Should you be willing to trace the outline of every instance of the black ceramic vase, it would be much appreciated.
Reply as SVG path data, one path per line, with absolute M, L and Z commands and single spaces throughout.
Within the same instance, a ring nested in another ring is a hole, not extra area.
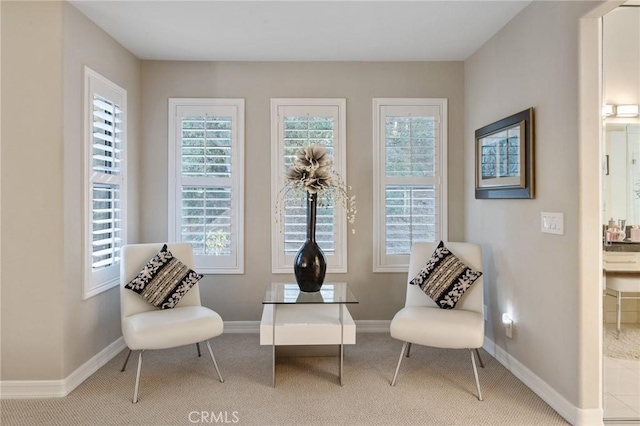
M 298 252 L 294 261 L 294 272 L 297 283 L 301 291 L 306 292 L 316 292 L 321 289 L 326 273 L 326 259 L 321 249 L 315 240 L 317 194 L 312 194 L 307 192 L 307 237 L 305 242 Z

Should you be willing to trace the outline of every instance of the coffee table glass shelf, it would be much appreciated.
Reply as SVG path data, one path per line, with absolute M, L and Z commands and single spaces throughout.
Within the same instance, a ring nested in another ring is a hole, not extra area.
M 272 283 L 267 286 L 263 303 L 264 307 L 260 327 L 260 345 L 272 345 L 272 366 L 273 384 L 275 388 L 275 370 L 276 346 L 319 345 L 339 345 L 339 373 L 340 385 L 343 385 L 343 357 L 345 344 L 355 344 L 356 338 L 356 326 L 345 304 L 358 304 L 357 300 L 346 283 L 325 283 L 319 292 L 309 293 L 300 291 L 297 284 L 283 283 Z

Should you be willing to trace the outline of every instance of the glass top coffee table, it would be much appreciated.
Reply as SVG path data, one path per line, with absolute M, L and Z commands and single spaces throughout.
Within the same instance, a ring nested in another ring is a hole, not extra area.
M 345 344 L 355 344 L 355 324 L 348 310 L 344 305 L 359 303 L 346 283 L 325 283 L 319 292 L 308 293 L 300 291 L 296 283 L 271 283 L 266 289 L 263 301 L 264 309 L 260 329 L 260 341 L 262 345 L 272 345 L 272 370 L 273 386 L 275 387 L 275 370 L 276 346 L 289 345 L 339 345 L 339 377 L 341 387 L 343 383 L 343 357 Z
M 327 283 L 323 285 L 320 291 L 310 293 L 300 291 L 297 284 L 283 283 L 271 283 L 266 289 L 263 304 L 344 304 L 348 303 L 353 304 L 358 304 L 357 300 L 346 283 Z

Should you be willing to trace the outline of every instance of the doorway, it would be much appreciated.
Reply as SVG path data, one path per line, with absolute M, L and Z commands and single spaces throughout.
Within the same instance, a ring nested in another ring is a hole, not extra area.
M 604 323 L 603 328 L 603 417 L 605 422 L 640 421 L 640 321 L 637 297 L 640 293 L 619 293 L 628 298 L 619 305 L 617 286 L 622 285 L 628 290 L 640 286 L 640 242 L 632 242 L 630 236 L 631 226 L 640 226 L 640 193 L 636 198 L 636 190 L 640 188 L 640 120 L 637 109 L 640 102 L 640 5 L 628 2 L 606 13 L 602 19 L 602 81 L 603 129 L 601 139 L 603 156 L 602 181 L 602 208 L 601 223 L 612 232 L 606 233 L 614 241 L 605 244 L 604 249 L 605 268 L 603 306 Z M 623 259 L 628 263 L 610 263 L 608 259 Z

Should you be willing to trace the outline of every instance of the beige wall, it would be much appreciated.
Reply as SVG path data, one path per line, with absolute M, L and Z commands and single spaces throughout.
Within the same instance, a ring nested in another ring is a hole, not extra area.
M 2 380 L 23 379 L 60 379 L 63 372 L 63 355 L 64 279 L 63 260 L 62 155 L 63 151 L 62 112 L 62 7 L 60 3 L 3 2 L 1 6 L 2 34 L 2 156 L 2 239 L 1 280 L 2 284 L 1 315 L 2 360 L 0 373 Z
M 349 274 L 328 275 L 327 280 L 347 280 L 361 303 L 349 309 L 356 320 L 390 320 L 404 302 L 405 274 L 372 273 L 372 97 L 443 97 L 449 99 L 449 232 L 451 241 L 464 238 L 464 189 L 463 124 L 464 68 L 462 62 L 420 63 L 316 62 L 179 62 L 143 61 L 142 70 L 142 129 L 143 139 L 141 209 L 141 235 L 144 242 L 162 241 L 167 238 L 167 98 L 172 97 L 224 97 L 245 99 L 246 124 L 245 143 L 245 275 L 209 275 L 204 278 L 201 291 L 204 304 L 217 310 L 226 321 L 255 321 L 260 319 L 265 285 L 272 281 L 293 280 L 293 275 L 271 274 L 270 208 L 270 187 L 264 183 L 270 179 L 270 98 L 299 97 L 342 97 L 347 99 L 347 178 L 357 198 L 358 216 L 355 226 L 357 234 L 348 236 Z
M 603 23 L 603 60 L 604 102 L 611 104 L 640 104 L 640 8 L 625 7 L 614 10 L 604 16 Z
M 591 2 L 534 2 L 508 24 L 465 63 L 466 169 L 473 170 L 474 158 L 473 146 L 475 129 L 529 107 L 535 107 L 535 148 L 536 198 L 532 200 L 475 200 L 473 176 L 466 175 L 466 234 L 468 240 L 481 243 L 484 247 L 486 283 L 486 299 L 491 317 L 486 333 L 496 344 L 547 383 L 577 408 L 582 406 L 579 374 L 580 342 L 578 338 L 580 305 L 578 206 L 579 199 L 578 158 L 579 146 L 578 129 L 579 23 L 582 16 L 596 4 Z M 561 236 L 540 233 L 540 211 L 564 212 L 565 218 L 565 234 Z M 500 320 L 501 312 L 510 312 L 515 322 L 514 338 L 507 341 Z M 598 277 L 594 275 L 591 282 L 597 292 Z
M 67 3 L 53 2 L 2 2 L 2 202 L 2 335 L 2 380 L 61 380 L 120 337 L 119 302 L 117 287 L 83 302 L 82 297 L 82 238 L 81 227 L 83 211 L 82 184 L 82 133 L 83 65 L 86 64 L 128 90 L 129 105 L 130 183 L 130 238 L 137 239 L 137 164 L 138 118 L 140 106 L 139 61 Z
M 82 230 L 79 225 L 83 219 L 82 180 L 78 178 L 83 175 L 83 70 L 85 65 L 127 90 L 127 128 L 128 238 L 130 242 L 138 242 L 138 203 L 139 199 L 138 182 L 139 156 L 140 61 L 71 5 L 64 3 L 64 68 L 63 85 L 64 119 L 64 175 L 64 289 L 65 311 L 64 332 L 65 338 L 64 350 L 65 376 L 72 372 L 94 355 L 121 336 L 119 294 L 118 286 L 86 300 L 82 300 Z

